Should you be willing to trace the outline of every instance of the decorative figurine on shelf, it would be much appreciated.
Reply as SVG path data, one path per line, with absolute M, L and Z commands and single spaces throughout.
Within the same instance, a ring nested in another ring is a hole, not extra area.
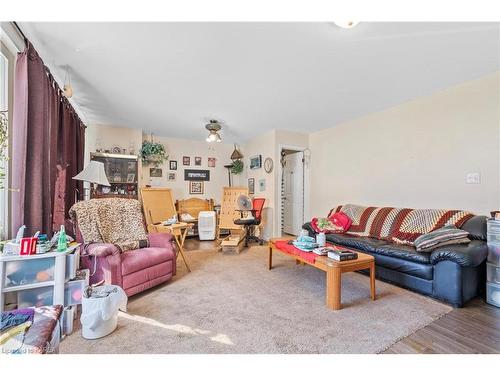
M 67 240 L 66 236 L 65 229 L 64 225 L 61 225 L 61 228 L 59 234 L 57 247 L 57 251 L 60 252 L 67 250 Z

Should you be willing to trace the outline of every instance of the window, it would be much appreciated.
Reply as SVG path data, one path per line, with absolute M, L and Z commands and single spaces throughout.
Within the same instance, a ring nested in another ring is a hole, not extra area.
M 12 100 L 12 83 L 14 59 L 14 55 L 8 50 L 4 44 L 0 42 L 0 111 L 4 112 L 8 121 L 7 133 L 11 126 Z M 9 203 L 10 199 L 9 180 L 9 164 L 8 160 L 0 160 L 0 166 L 4 176 L 2 183 L 3 189 L 0 189 L 0 239 L 6 239 L 9 233 L 9 227 L 10 207 Z M 4 154 L 8 156 L 10 151 L 7 147 Z

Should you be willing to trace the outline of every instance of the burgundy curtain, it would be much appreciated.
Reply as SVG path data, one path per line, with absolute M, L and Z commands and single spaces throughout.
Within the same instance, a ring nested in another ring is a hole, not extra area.
M 83 168 L 84 154 L 84 135 L 85 127 L 64 95 L 32 45 L 27 40 L 25 50 L 18 55 L 14 80 L 14 98 L 12 139 L 13 151 L 12 160 L 13 176 L 12 187 L 17 190 L 12 195 L 12 222 L 11 229 L 14 233 L 20 225 L 25 224 L 27 228 L 27 234 L 32 234 L 37 230 L 51 235 L 54 229 L 65 223 L 70 206 L 74 203 L 77 184 L 71 177 L 75 175 Z

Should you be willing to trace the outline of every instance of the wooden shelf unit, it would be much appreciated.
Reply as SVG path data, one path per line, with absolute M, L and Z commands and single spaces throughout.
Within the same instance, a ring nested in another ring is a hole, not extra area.
M 110 187 L 98 186 L 96 191 L 91 190 L 91 198 L 119 198 L 138 199 L 138 174 L 139 170 L 138 165 L 138 155 L 116 154 L 95 152 L 90 155 L 91 160 L 103 162 L 106 175 L 111 186 Z

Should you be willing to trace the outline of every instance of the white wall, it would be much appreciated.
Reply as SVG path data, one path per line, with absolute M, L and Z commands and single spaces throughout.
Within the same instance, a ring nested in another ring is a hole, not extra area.
M 246 179 L 251 178 L 255 178 L 255 197 L 262 197 L 266 199 L 265 207 L 263 213 L 263 237 L 266 239 L 280 235 L 280 211 L 279 190 L 281 174 L 280 157 L 280 146 L 302 147 L 305 148 L 308 146 L 308 135 L 301 133 L 282 130 L 271 130 L 271 131 L 258 135 L 243 145 L 242 150 L 244 154 L 244 159 L 246 175 Z M 249 165 L 249 157 L 260 154 L 262 157 L 262 164 L 267 157 L 273 158 L 274 167 L 272 173 L 266 173 L 263 167 L 259 169 L 250 170 Z M 265 179 L 265 191 L 259 191 L 259 180 Z
M 356 203 L 365 205 L 419 208 L 449 208 L 470 210 L 481 215 L 500 207 L 499 102 L 499 73 L 443 90 L 431 96 L 418 99 L 393 108 L 310 134 L 311 160 L 311 216 L 324 216 L 332 206 L 345 203 Z M 466 184 L 466 173 L 477 172 L 481 173 L 481 184 Z
M 265 198 L 266 200 L 263 211 L 262 224 L 263 231 L 262 235 L 266 240 L 274 236 L 274 228 L 275 200 L 275 191 L 276 187 L 275 180 L 275 173 L 277 160 L 275 158 L 275 131 L 270 131 L 260 135 L 247 142 L 242 147 L 242 152 L 244 156 L 245 174 L 245 186 L 248 186 L 248 178 L 255 178 L 255 192 L 254 197 Z M 272 157 L 274 164 L 274 168 L 271 174 L 266 173 L 264 167 L 252 170 L 249 168 L 250 162 L 250 157 L 260 154 L 262 157 L 262 164 L 267 157 Z M 265 191 L 259 191 L 259 180 L 265 179 Z
M 173 189 L 174 199 L 183 199 L 194 197 L 205 199 L 213 198 L 215 203 L 221 203 L 222 193 L 222 188 L 228 185 L 228 172 L 224 165 L 231 164 L 230 156 L 234 149 L 233 144 L 221 143 L 208 143 L 205 141 L 197 141 L 175 138 L 161 137 L 155 136 L 154 140 L 160 142 L 166 146 L 170 158 L 161 167 L 163 170 L 163 176 L 160 180 L 160 186 L 167 187 Z M 201 169 L 210 171 L 210 181 L 204 182 L 204 194 L 189 195 L 189 182 L 184 180 L 184 169 Z M 151 184 L 150 173 L 151 166 L 143 166 L 142 171 L 142 178 L 143 184 Z M 169 170 L 169 160 L 177 160 L 177 171 Z M 212 157 L 216 158 L 216 168 L 208 167 L 208 157 Z M 233 176 L 233 186 L 239 186 L 243 179 L 238 176 Z M 182 160 L 183 156 L 190 156 L 190 166 L 183 166 Z M 169 172 L 176 172 L 176 181 L 168 181 L 167 176 Z M 202 166 L 194 166 L 195 157 L 202 157 Z M 144 136 L 144 138 L 149 138 L 149 136 Z
M 194 141 L 184 139 L 154 136 L 154 140 L 165 145 L 170 159 L 161 166 L 163 177 L 153 182 L 156 186 L 167 187 L 173 189 L 174 199 L 183 199 L 194 197 L 205 199 L 213 198 L 215 203 L 220 203 L 222 195 L 222 187 L 228 185 L 228 171 L 223 166 L 231 163 L 230 156 L 235 146 L 225 143 L 209 144 L 205 141 Z M 140 149 L 143 139 L 150 139 L 149 135 L 143 135 L 142 130 L 114 126 L 89 124 L 86 133 L 86 164 L 89 160 L 90 152 L 94 152 L 99 143 L 101 148 L 110 150 L 116 146 L 127 149 L 133 146 L 136 155 Z M 184 180 L 184 168 L 193 169 L 210 169 L 210 181 L 204 183 L 204 194 L 189 195 L 189 182 Z M 150 176 L 150 166 L 139 166 L 139 182 L 141 186 L 152 184 Z M 246 179 L 242 176 L 233 176 L 233 185 L 246 184 Z M 191 164 L 188 168 L 182 165 L 182 156 L 190 156 Z M 177 171 L 169 171 L 169 160 L 177 160 Z M 216 157 L 216 168 L 208 167 L 208 157 Z M 168 181 L 167 176 L 169 172 L 176 172 L 176 181 Z M 202 157 L 202 166 L 194 166 L 194 157 Z

